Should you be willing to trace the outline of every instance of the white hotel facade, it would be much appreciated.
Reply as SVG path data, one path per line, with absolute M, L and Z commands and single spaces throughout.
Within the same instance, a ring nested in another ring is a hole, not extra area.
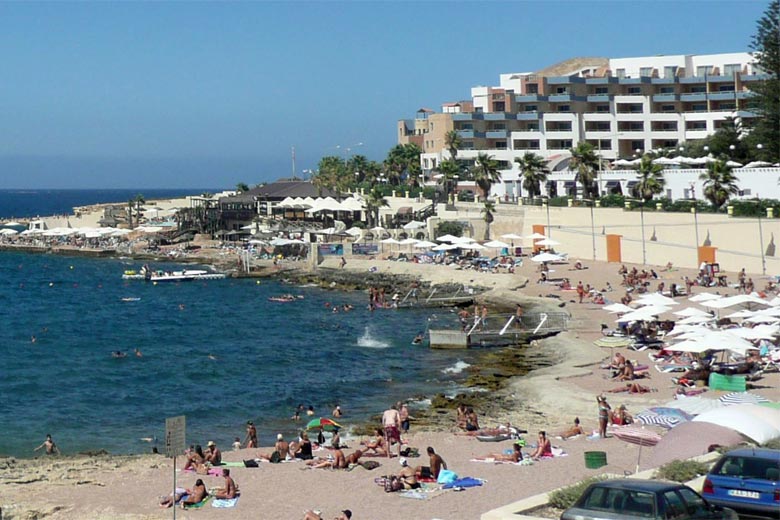
M 522 195 L 516 159 L 529 150 L 548 159 L 558 195 L 573 189 L 573 174 L 567 171 L 569 149 L 581 141 L 589 141 L 604 159 L 630 158 L 650 150 L 684 146 L 688 142 L 702 139 L 718 130 L 727 117 L 736 117 L 748 128 L 755 116 L 747 110 L 750 83 L 763 78 L 749 53 L 683 55 L 609 59 L 603 58 L 575 58 L 537 72 L 501 74 L 498 87 L 473 87 L 470 100 L 443 105 L 441 114 L 422 108 L 414 120 L 403 120 L 398 123 L 398 143 L 415 142 L 422 148 L 421 165 L 426 174 L 432 173 L 440 162 L 450 156 L 443 141 L 447 131 L 456 130 L 463 140 L 458 159 L 475 158 L 479 152 L 486 152 L 500 163 L 504 183 L 494 186 L 493 195 L 513 199 Z M 607 191 L 617 182 L 632 183 L 629 172 L 605 172 L 599 183 L 601 191 Z M 688 193 L 674 191 L 666 194 L 674 198 L 687 197 Z M 776 174 L 770 183 L 780 199 Z M 771 196 L 765 189 L 761 196 Z

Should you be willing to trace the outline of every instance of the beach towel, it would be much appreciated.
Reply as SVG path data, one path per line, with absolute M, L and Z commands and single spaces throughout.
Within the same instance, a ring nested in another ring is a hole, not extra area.
M 227 468 L 234 467 L 245 467 L 243 462 L 229 462 L 223 461 L 220 466 L 223 467 L 229 467 Z
M 743 376 L 730 376 L 718 374 L 713 372 L 709 377 L 708 386 L 714 390 L 721 390 L 735 392 L 746 392 L 746 378 Z
M 208 469 L 206 474 L 212 476 L 216 476 L 221 477 L 223 474 L 222 469 L 219 467 L 212 467 Z M 189 468 L 187 469 L 182 471 L 189 472 L 195 472 L 197 471 L 193 468 Z M 242 462 L 242 466 L 243 468 L 243 464 Z
M 231 499 L 214 499 L 212 503 L 212 507 L 217 508 L 231 508 L 236 506 L 239 496 Z
M 198 509 L 203 507 L 212 497 L 211 495 L 207 495 L 202 501 L 194 504 L 188 504 L 184 505 L 185 509 Z
M 485 481 L 481 479 L 469 477 L 463 477 L 456 480 L 443 486 L 443 489 L 464 488 L 482 486 Z

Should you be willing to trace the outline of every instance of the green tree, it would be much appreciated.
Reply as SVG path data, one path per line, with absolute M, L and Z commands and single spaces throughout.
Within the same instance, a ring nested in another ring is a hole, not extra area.
M 389 182 L 393 185 L 400 185 L 405 179 L 408 184 L 413 185 L 417 184 L 421 172 L 420 159 L 421 149 L 415 143 L 409 143 L 402 145 L 397 145 L 390 150 L 383 164 L 385 173 Z
M 575 181 L 580 183 L 582 187 L 584 197 L 597 196 L 597 189 L 595 181 L 596 177 L 596 172 L 599 165 L 599 158 L 591 144 L 582 140 L 573 148 L 570 151 L 572 157 L 570 163 L 569 168 L 576 171 Z
M 326 189 L 336 191 L 343 191 L 347 189 L 351 180 L 347 175 L 346 166 L 343 160 L 336 156 L 326 156 L 319 161 L 317 173 L 311 178 L 314 185 L 321 189 Z
M 541 184 L 546 183 L 550 171 L 547 165 L 547 161 L 540 156 L 532 152 L 526 152 L 523 156 L 515 158 L 515 163 L 517 163 L 520 169 L 520 177 L 522 180 L 522 187 L 526 192 L 527 196 L 532 198 L 541 194 Z
M 376 187 L 374 187 L 366 194 L 365 198 L 366 210 L 370 227 L 373 227 L 377 225 L 379 221 L 379 209 L 382 207 L 386 207 L 389 205 L 387 201 L 383 196 L 380 190 Z
M 736 176 L 732 173 L 732 168 L 726 164 L 726 161 L 718 160 L 707 164 L 707 170 L 700 175 L 700 180 L 704 181 L 704 186 L 703 195 L 717 208 L 722 207 L 728 200 L 731 196 L 739 193 Z
M 484 199 L 487 200 L 491 188 L 493 184 L 500 181 L 501 177 L 498 167 L 498 162 L 489 155 L 485 153 L 479 153 L 472 168 L 472 172 L 473 178 L 478 187 L 482 190 Z
M 438 167 L 438 170 L 441 176 L 437 182 L 443 186 L 445 195 L 445 199 L 449 204 L 450 196 L 458 182 L 458 177 L 461 171 L 460 166 L 455 160 L 447 159 L 448 160 L 441 161 Z
M 758 66 L 768 77 L 761 81 L 749 83 L 749 88 L 755 95 L 750 99 L 749 108 L 759 116 L 756 120 L 755 126 L 750 133 L 749 142 L 755 145 L 762 144 L 762 148 L 756 157 L 773 163 L 780 161 L 780 0 L 772 0 L 757 24 L 757 31 L 752 40 L 750 47 L 754 51 L 753 55 Z
M 462 145 L 462 139 L 458 131 L 454 130 L 449 130 L 445 135 L 445 145 L 448 150 L 450 155 L 450 159 L 456 160 L 458 151 Z
M 638 182 L 633 189 L 634 193 L 632 195 L 645 201 L 651 200 L 654 196 L 662 193 L 665 187 L 664 170 L 662 165 L 654 163 L 651 155 L 645 154 L 641 159 L 640 163 L 635 167 L 638 177 Z
M 347 161 L 347 172 L 352 173 L 355 178 L 354 180 L 355 184 L 362 182 L 366 177 L 370 162 L 364 155 L 354 155 Z
M 131 200 L 135 207 L 136 223 L 136 227 L 140 225 L 141 211 L 142 206 L 146 202 L 145 198 L 142 194 L 138 194 Z M 131 227 L 132 229 L 132 224 Z
M 484 221 L 486 225 L 484 237 L 484 240 L 490 240 L 490 227 L 494 220 L 495 208 L 496 210 L 494 203 L 486 200 L 481 211 Z
M 249 191 L 249 187 L 246 183 L 240 182 L 236 185 L 236 192 L 241 193 Z

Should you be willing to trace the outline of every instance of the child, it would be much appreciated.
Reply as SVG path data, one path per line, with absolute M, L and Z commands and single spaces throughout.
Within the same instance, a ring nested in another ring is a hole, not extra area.
M 236 451 L 240 449 L 241 449 L 241 441 L 239 437 L 235 437 L 233 442 L 232 445 L 233 450 Z

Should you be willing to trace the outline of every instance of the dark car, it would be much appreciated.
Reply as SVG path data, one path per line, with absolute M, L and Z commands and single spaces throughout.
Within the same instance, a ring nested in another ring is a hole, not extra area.
M 744 448 L 730 451 L 721 457 L 708 473 L 701 493 L 712 503 L 722 505 L 753 516 L 763 516 L 780 518 L 780 450 L 756 448 Z
M 589 486 L 575 504 L 561 515 L 560 520 L 594 520 L 598 519 L 617 520 L 642 518 L 663 520 L 670 519 L 678 520 L 697 519 L 720 519 L 737 520 L 738 516 L 734 510 L 710 504 L 688 486 L 674 482 L 654 480 L 628 479 L 615 479 L 595 483 Z

